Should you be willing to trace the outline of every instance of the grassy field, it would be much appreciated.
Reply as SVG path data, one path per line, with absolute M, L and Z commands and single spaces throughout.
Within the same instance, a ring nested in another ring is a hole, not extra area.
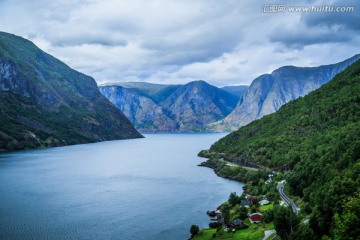
M 197 240 L 241 240 L 239 239 L 246 240 L 259 240 L 263 238 L 264 234 L 262 231 L 261 231 L 256 230 L 248 228 L 250 229 L 239 230 L 233 233 L 234 232 L 229 232 L 229 233 L 222 231 L 216 232 L 216 229 L 207 229 L 203 230 L 192 239 Z M 215 237 L 212 236 L 215 234 Z
M 259 208 L 261 212 L 263 212 L 267 210 L 273 209 L 273 203 L 269 204 L 266 205 L 260 206 L 260 208 Z
M 260 169 L 248 167 L 238 165 L 238 164 L 223 160 L 221 160 L 225 162 L 227 166 L 232 167 L 240 167 L 248 171 L 257 171 Z
M 213 234 L 217 233 L 216 232 L 216 229 L 206 229 L 202 230 L 192 239 L 196 240 L 200 240 L 215 239 L 211 237 L 214 235 Z
M 274 229 L 274 225 L 273 222 L 266 224 L 250 224 L 249 220 L 248 219 L 244 221 L 249 227 L 250 228 L 234 231 L 236 232 L 225 232 L 223 228 L 222 229 L 218 231 L 215 229 L 205 229 L 200 231 L 193 239 L 196 240 L 251 240 L 258 240 L 263 238 L 264 236 L 264 231 Z
M 271 223 L 266 224 L 266 230 L 271 230 L 275 229 L 274 223 L 273 222 L 269 222 Z

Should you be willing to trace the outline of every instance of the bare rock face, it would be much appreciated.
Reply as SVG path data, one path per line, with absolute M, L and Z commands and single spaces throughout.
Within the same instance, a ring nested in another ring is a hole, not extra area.
M 304 96 L 318 88 L 332 79 L 337 74 L 342 71 L 360 58 L 360 54 L 355 56 L 340 63 L 316 67 L 310 67 L 304 68 L 300 67 L 288 66 L 282 67 L 274 71 L 270 74 L 265 74 L 260 76 L 254 80 L 247 91 L 242 97 L 234 110 L 224 119 L 214 123 L 209 124 L 207 127 L 208 130 L 219 131 L 232 131 L 266 115 L 273 113 L 280 109 L 281 106 L 288 102 Z
M 131 89 L 125 88 L 121 86 L 104 86 L 99 88 L 101 93 L 108 99 L 118 108 L 123 112 L 139 131 L 144 133 L 161 132 L 172 132 L 176 131 L 176 125 L 175 121 L 168 117 L 164 112 L 164 110 L 151 99 L 145 96 L 140 95 L 135 91 Z
M 221 119 L 228 115 L 236 105 L 236 98 L 226 92 L 208 84 L 203 81 L 195 81 L 187 84 L 180 88 L 166 99 L 163 103 L 164 108 L 168 110 L 178 124 L 178 131 L 182 132 L 193 131 L 201 131 L 207 124 Z
M 226 116 L 235 108 L 238 98 L 230 93 L 210 85 L 203 81 L 194 81 L 184 85 L 164 85 L 144 83 L 122 83 L 105 85 L 99 87 L 101 93 L 122 111 L 130 120 L 140 132 L 190 132 L 203 131 L 203 128 L 209 123 L 220 120 Z

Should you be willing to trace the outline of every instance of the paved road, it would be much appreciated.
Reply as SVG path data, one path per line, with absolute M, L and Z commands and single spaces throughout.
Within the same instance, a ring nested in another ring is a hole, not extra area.
M 280 184 L 277 187 L 277 189 L 279 193 L 281 198 L 285 203 L 288 207 L 290 204 L 295 214 L 298 214 L 298 210 L 299 210 L 296 204 L 296 203 L 293 202 L 284 192 L 284 187 L 286 183 L 284 182 Z
M 268 230 L 264 232 L 265 235 L 262 240 L 267 240 L 271 234 L 276 233 L 276 230 L 274 229 L 272 230 Z M 273 239 L 272 237 L 271 239 Z

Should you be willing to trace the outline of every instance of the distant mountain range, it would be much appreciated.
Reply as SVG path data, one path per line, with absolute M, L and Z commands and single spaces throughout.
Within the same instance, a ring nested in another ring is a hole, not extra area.
M 269 74 L 265 74 L 260 76 L 253 81 L 247 91 L 243 95 L 236 107 L 228 116 L 218 122 L 209 124 L 206 128 L 209 131 L 232 131 L 251 122 L 264 116 L 277 111 L 282 105 L 305 95 L 318 88 L 332 79 L 333 77 L 359 59 L 360 59 L 360 55 L 356 55 L 340 63 L 315 67 L 305 67 L 285 66 L 278 69 Z
M 120 109 L 130 120 L 140 132 L 191 132 L 202 131 L 204 126 L 215 121 L 222 119 L 230 113 L 235 107 L 240 97 L 246 86 L 239 86 L 229 87 L 224 90 L 220 89 L 200 80 L 201 81 L 194 81 L 184 85 L 167 85 L 133 82 L 106 84 L 99 87 L 101 93 Z
M 119 139 L 135 138 L 142 137 L 133 126 L 126 116 L 101 95 L 94 79 L 70 68 L 60 61 L 36 47 L 32 42 L 11 34 L 0 32 L 0 151 L 65 145 Z
M 250 86 L 228 86 L 220 88 L 210 85 L 204 81 L 194 81 L 184 85 L 167 85 L 138 82 L 109 83 L 99 87 L 101 93 L 119 108 L 130 120 L 140 132 L 196 132 L 200 131 L 211 132 L 221 132 L 232 131 L 253 121 L 278 110 L 286 103 L 306 95 L 331 80 L 334 76 L 359 59 L 360 55 L 356 55 L 340 63 L 315 67 L 306 67 L 284 66 L 268 74 L 261 75 L 252 82 Z

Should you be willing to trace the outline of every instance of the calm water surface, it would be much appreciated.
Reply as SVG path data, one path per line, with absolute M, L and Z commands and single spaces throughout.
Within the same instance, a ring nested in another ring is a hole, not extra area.
M 156 134 L 146 135 L 145 139 L 114 141 L 40 150 L 24 151 L 8 154 L 0 154 L 0 239 L 132 239 L 136 240 L 188 239 L 190 224 L 197 224 L 201 227 L 206 227 L 209 222 L 206 211 L 215 208 L 227 198 L 231 192 L 242 193 L 242 184 L 217 177 L 211 169 L 195 166 L 204 160 L 196 156 L 199 150 L 207 148 L 224 134 Z

